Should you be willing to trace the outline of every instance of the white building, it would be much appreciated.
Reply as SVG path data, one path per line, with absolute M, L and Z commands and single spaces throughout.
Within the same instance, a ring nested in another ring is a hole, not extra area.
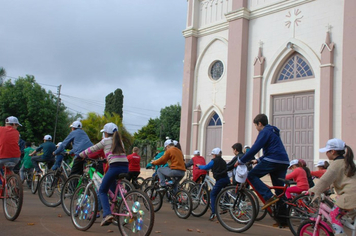
M 189 158 L 195 149 L 199 149 L 205 158 L 210 161 L 209 153 L 215 147 L 222 147 L 223 156 L 227 161 L 233 157 L 231 146 L 237 142 L 252 145 L 258 135 L 251 120 L 260 112 L 268 116 L 270 124 L 277 126 L 281 131 L 281 136 L 290 159 L 303 158 L 310 166 L 326 156 L 318 153 L 318 149 L 326 144 L 327 140 L 334 137 L 343 139 L 347 144 L 356 149 L 354 125 L 356 120 L 356 56 L 354 43 L 356 36 L 356 0 L 188 0 L 187 26 L 183 33 L 186 41 L 184 65 L 183 91 L 180 142 L 185 156 Z

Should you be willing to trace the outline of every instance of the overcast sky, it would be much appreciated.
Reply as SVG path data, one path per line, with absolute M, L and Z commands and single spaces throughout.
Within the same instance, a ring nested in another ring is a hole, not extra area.
M 61 85 L 62 101 L 71 112 L 86 114 L 91 111 L 102 114 L 105 106 L 105 96 L 118 88 L 122 89 L 124 96 L 124 123 L 129 132 L 133 133 L 148 123 L 149 118 L 158 118 L 160 109 L 177 103 L 181 104 L 184 49 L 184 39 L 182 32 L 186 27 L 187 0 L 62 0 L 58 1 L 42 0 L 0 0 L 1 13 L 0 18 L 0 64 L 7 72 L 7 79 L 23 77 L 27 74 L 35 76 L 36 81 L 45 89 L 57 92 L 57 86 Z

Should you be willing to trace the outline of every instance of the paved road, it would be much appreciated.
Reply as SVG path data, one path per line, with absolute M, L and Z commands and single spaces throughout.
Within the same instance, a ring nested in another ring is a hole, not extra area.
M 24 185 L 24 202 L 21 214 L 17 220 L 13 222 L 7 221 L 2 213 L 0 213 L 0 235 L 5 236 L 9 235 L 22 236 L 33 235 L 40 236 L 44 235 L 48 236 L 55 235 L 59 236 L 102 235 L 108 234 L 111 235 L 120 235 L 118 228 L 112 225 L 104 227 L 100 227 L 101 218 L 97 219 L 94 225 L 86 232 L 82 232 L 75 229 L 69 217 L 63 211 L 61 207 L 51 208 L 44 206 L 39 199 L 37 194 L 33 195 L 28 188 Z M 212 222 L 208 220 L 209 212 L 199 218 L 191 216 L 185 220 L 179 219 L 171 209 L 170 204 L 165 202 L 161 210 L 155 214 L 155 224 L 151 235 L 157 235 L 181 236 L 186 235 L 190 236 L 201 235 L 213 236 L 222 235 L 226 236 L 231 235 L 237 235 L 226 230 L 216 221 Z M 280 236 L 291 235 L 289 229 L 280 229 L 272 227 L 273 221 L 268 215 L 265 219 L 260 222 L 255 223 L 248 231 L 243 234 L 248 235 L 267 235 Z M 2 210 L 2 205 L 0 208 Z

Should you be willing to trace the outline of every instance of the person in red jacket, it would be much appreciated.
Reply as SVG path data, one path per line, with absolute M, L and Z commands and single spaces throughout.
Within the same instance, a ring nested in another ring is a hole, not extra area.
M 329 165 L 328 161 L 323 160 L 319 160 L 317 164 L 314 166 L 318 168 L 319 169 L 315 171 L 311 171 L 311 175 L 317 177 L 317 178 L 321 178 L 321 177 L 326 171 Z
M 0 170 L 6 164 L 11 162 L 13 165 L 11 169 L 19 162 L 21 154 L 20 149 L 18 144 L 19 142 L 19 137 L 20 135 L 17 129 L 19 127 L 17 126 L 22 126 L 19 122 L 17 118 L 13 116 L 11 116 L 5 119 L 5 125 L 4 127 L 0 127 Z
M 127 156 L 127 157 L 129 164 L 129 170 L 127 179 L 130 181 L 132 180 L 132 182 L 135 186 L 135 188 L 139 187 L 137 183 L 137 177 L 139 176 L 140 172 L 140 163 L 141 157 L 138 155 L 139 149 L 138 147 L 134 147 L 132 151 L 134 152 L 132 154 Z
M 309 188 L 309 186 L 306 172 L 304 170 L 302 167 L 299 167 L 300 165 L 298 160 L 296 158 L 294 161 L 293 159 L 290 163 L 289 169 L 293 170 L 292 171 L 290 174 L 286 175 L 286 179 L 288 180 L 290 179 L 294 179 L 292 180 L 298 183 L 296 184 L 298 185 L 287 188 L 286 192 L 285 194 L 288 200 L 291 200 L 292 198 L 291 193 L 295 193 L 299 194 L 303 191 L 307 191 Z
M 197 164 L 204 165 L 206 165 L 206 162 L 204 157 L 200 156 L 200 152 L 199 150 L 195 150 L 194 153 L 194 157 L 186 164 L 186 168 L 188 168 L 193 165 L 193 181 L 198 182 L 199 180 L 203 181 L 206 175 L 208 171 L 200 169 L 197 167 Z M 201 177 L 203 178 L 200 178 Z

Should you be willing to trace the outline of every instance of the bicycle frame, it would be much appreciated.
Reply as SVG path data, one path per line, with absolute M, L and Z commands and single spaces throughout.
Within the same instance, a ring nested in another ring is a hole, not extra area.
M 117 185 L 116 184 L 115 195 L 109 188 L 109 195 L 112 200 L 112 203 L 110 207 L 112 214 L 112 215 L 119 216 L 129 216 L 131 219 L 133 216 L 133 215 L 130 208 L 129 207 L 126 201 L 121 184 L 121 180 L 119 178 Z M 125 213 L 115 213 L 114 210 L 115 204 L 117 203 L 118 199 L 118 194 L 119 192 L 121 197 L 122 195 L 122 200 L 123 200 L 127 210 L 128 210 L 128 213 L 124 214 Z
M 0 189 L 0 199 L 6 198 L 8 196 L 7 189 L 7 174 L 9 171 L 6 167 L 5 165 L 2 170 L 1 172 L 0 170 L 0 177 L 2 184 L 2 189 Z M 3 193 L 4 189 L 6 191 L 4 195 Z M 2 172 L 3 170 L 4 174 Z

